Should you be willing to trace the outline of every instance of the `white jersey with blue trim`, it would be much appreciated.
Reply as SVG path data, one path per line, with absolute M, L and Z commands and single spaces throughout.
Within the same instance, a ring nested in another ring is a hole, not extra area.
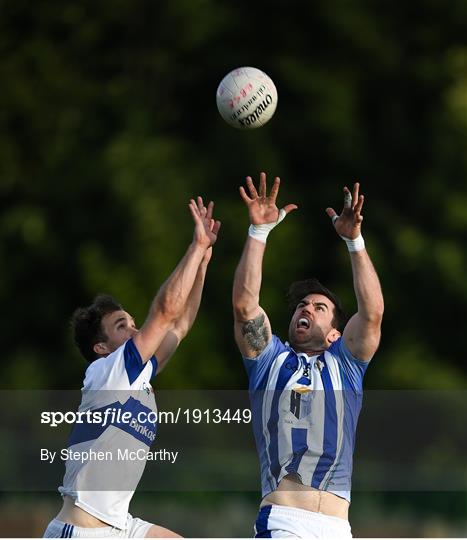
M 350 501 L 352 462 L 357 422 L 362 402 L 362 382 L 368 363 L 354 358 L 340 337 L 323 354 L 310 357 L 304 353 L 298 353 L 274 335 L 271 341 L 256 359 L 243 358 L 248 376 L 254 434 L 260 461 L 262 490 L 263 497 L 275 490 L 282 479 L 289 474 L 297 476 L 304 485 L 333 493 Z
M 157 426 L 156 417 L 157 411 L 154 394 L 150 381 L 157 369 L 157 361 L 154 356 L 144 364 L 132 338 L 112 353 L 91 363 L 86 372 L 82 392 L 82 399 L 78 412 L 92 411 L 92 421 L 81 415 L 82 422 L 75 422 L 68 444 L 65 476 L 62 485 L 59 489 L 60 493 L 72 497 L 76 505 L 102 521 L 120 529 L 126 528 L 129 503 L 145 468 L 147 452 L 155 438 Z

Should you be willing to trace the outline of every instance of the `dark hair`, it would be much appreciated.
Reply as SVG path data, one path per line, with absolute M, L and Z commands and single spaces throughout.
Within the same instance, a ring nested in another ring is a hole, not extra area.
M 327 297 L 334 305 L 334 313 L 331 325 L 342 333 L 347 321 L 347 318 L 342 308 L 341 303 L 338 297 L 323 285 L 315 278 L 312 278 L 295 282 L 290 285 L 287 296 L 290 311 L 294 312 L 298 304 L 302 299 L 311 294 L 320 294 Z
M 93 348 L 96 343 L 106 341 L 107 337 L 102 328 L 101 322 L 104 316 L 115 311 L 123 310 L 122 306 L 113 298 L 109 295 L 99 294 L 94 299 L 92 304 L 86 307 L 76 309 L 71 318 L 71 324 L 74 340 L 81 353 L 88 362 L 92 362 L 100 356 L 95 352 Z

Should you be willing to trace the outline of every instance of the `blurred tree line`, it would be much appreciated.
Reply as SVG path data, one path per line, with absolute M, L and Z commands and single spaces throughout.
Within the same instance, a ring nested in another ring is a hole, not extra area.
M 341 207 L 343 185 L 359 180 L 366 196 L 364 234 L 382 282 L 386 303 L 382 345 L 365 383 L 373 388 L 465 388 L 466 374 L 463 338 L 467 308 L 466 251 L 467 229 L 467 6 L 466 0 L 361 1 L 291 1 L 243 3 L 209 0 L 40 2 L 1 0 L 0 37 L 0 234 L 3 374 L 2 383 L 5 388 L 62 388 L 79 386 L 85 365 L 73 348 L 67 321 L 75 307 L 89 303 L 97 292 L 111 292 L 142 323 L 152 298 L 191 240 L 192 223 L 186 206 L 190 197 L 200 194 L 214 201 L 223 226 L 209 271 L 203 303 L 195 327 L 160 380 L 160 387 L 242 388 L 247 380 L 233 342 L 230 293 L 233 274 L 247 232 L 247 215 L 237 191 L 247 174 L 257 177 L 261 170 L 284 179 L 279 203 L 296 202 L 300 208 L 271 237 L 265 263 L 262 302 L 278 335 L 285 337 L 288 317 L 283 298 L 290 281 L 314 275 L 341 295 L 350 313 L 355 307 L 348 256 L 324 212 L 325 206 Z M 228 71 L 246 64 L 266 70 L 278 87 L 279 103 L 275 117 L 265 128 L 240 133 L 227 126 L 217 113 L 214 97 L 217 84 Z

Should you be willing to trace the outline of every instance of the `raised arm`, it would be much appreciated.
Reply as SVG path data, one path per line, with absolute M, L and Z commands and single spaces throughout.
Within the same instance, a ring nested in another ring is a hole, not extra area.
M 243 356 L 255 359 L 264 349 L 272 338 L 270 322 L 265 312 L 259 305 L 259 299 L 262 276 L 262 265 L 266 244 L 266 240 L 268 232 L 283 219 L 287 213 L 296 208 L 295 204 L 290 204 L 280 211 L 276 205 L 276 200 L 279 189 L 280 179 L 276 177 L 269 196 L 267 196 L 265 173 L 261 173 L 258 193 L 250 176 L 246 180 L 249 196 L 243 187 L 240 187 L 240 194 L 248 209 L 251 226 L 240 261 L 235 272 L 233 291 L 234 330 L 236 342 Z
M 331 207 L 326 209 L 327 214 L 331 217 L 336 231 L 346 242 L 349 249 L 353 275 L 353 284 L 357 300 L 358 310 L 351 318 L 345 328 L 343 335 L 344 340 L 350 352 L 359 360 L 370 361 L 377 349 L 380 341 L 381 331 L 381 325 L 384 308 L 384 301 L 379 280 L 371 260 L 365 248 L 365 244 L 361 235 L 361 223 L 363 219 L 361 212 L 364 200 L 363 195 L 359 195 L 359 184 L 355 183 L 352 194 L 346 186 L 344 190 L 344 209 L 339 217 Z
M 152 303 L 149 313 L 145 322 L 133 339 L 142 359 L 146 363 L 160 346 L 170 331 L 174 329 L 177 321 L 181 319 L 194 286 L 199 268 L 206 255 L 206 251 L 215 243 L 220 224 L 212 219 L 212 204 L 205 208 L 199 196 L 197 205 L 193 199 L 188 205 L 195 224 L 193 239 L 185 254 L 169 277 L 159 290 Z
M 198 312 L 201 300 L 204 284 L 207 269 L 212 253 L 212 246 L 205 253 L 204 257 L 198 268 L 195 280 L 184 310 L 181 317 L 175 322 L 173 326 L 167 333 L 155 354 L 158 362 L 158 366 L 157 373 L 160 373 L 165 367 L 181 341 L 186 336 L 193 325 Z

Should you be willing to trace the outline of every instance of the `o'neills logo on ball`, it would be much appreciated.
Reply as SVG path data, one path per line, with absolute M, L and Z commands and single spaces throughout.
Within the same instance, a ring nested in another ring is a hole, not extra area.
M 262 84 L 258 89 L 255 94 L 250 97 L 247 102 L 243 103 L 243 105 L 237 109 L 235 111 L 229 118 L 233 121 L 240 117 L 243 113 L 248 111 L 252 105 L 254 105 L 257 100 L 262 98 L 265 94 L 267 90 L 266 85 Z M 233 101 L 240 101 L 240 96 L 236 96 Z
M 272 104 L 273 100 L 272 96 L 268 93 L 265 98 L 257 107 L 253 112 L 244 118 L 238 118 L 238 121 L 242 126 L 247 127 L 255 123 L 271 104 Z
M 249 130 L 263 127 L 272 117 L 276 111 L 278 95 L 273 81 L 262 71 L 256 68 L 246 66 L 232 71 L 224 77 L 217 88 L 216 97 L 216 102 L 218 110 L 223 119 L 232 127 L 242 130 Z

